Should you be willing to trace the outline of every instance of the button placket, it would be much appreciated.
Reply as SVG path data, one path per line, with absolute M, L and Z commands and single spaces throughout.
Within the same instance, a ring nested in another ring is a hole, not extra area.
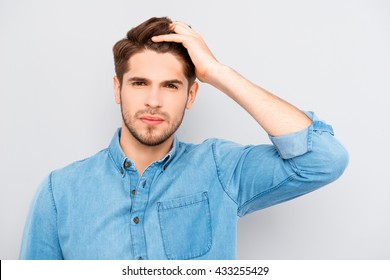
M 146 241 L 144 229 L 144 215 L 148 201 L 148 193 L 149 191 L 148 178 L 153 178 L 155 174 L 158 170 L 158 166 L 148 167 L 141 178 L 135 170 L 134 174 L 131 170 L 131 185 L 130 194 L 134 203 L 132 208 L 130 222 L 131 234 L 133 249 L 133 253 L 135 258 L 142 257 L 144 260 L 147 255 L 146 246 Z M 137 184 L 135 185 L 135 181 Z

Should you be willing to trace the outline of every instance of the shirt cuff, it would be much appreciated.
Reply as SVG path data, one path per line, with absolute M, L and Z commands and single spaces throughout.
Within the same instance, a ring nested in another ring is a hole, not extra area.
M 334 136 L 333 128 L 329 125 L 322 121 L 318 119 L 314 112 L 307 111 L 309 112 L 303 112 L 312 120 L 312 124 L 307 128 L 300 131 L 285 135 L 276 137 L 268 136 L 276 148 L 280 156 L 284 159 L 288 159 L 302 155 L 312 150 L 312 135 L 315 131 L 321 133 L 325 131 L 330 133 Z

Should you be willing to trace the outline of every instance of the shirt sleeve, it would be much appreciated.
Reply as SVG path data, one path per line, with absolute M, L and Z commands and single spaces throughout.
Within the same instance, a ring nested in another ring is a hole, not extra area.
M 305 129 L 297 132 L 282 136 L 275 137 L 269 136 L 270 140 L 274 145 L 278 152 L 281 158 L 287 159 L 302 155 L 312 150 L 312 135 L 313 131 L 318 131 L 327 132 L 334 135 L 333 127 L 319 120 L 316 115 L 312 112 L 304 112 L 312 121 L 312 125 Z
M 314 121 L 309 127 L 301 131 L 283 136 L 277 137 L 270 137 L 273 145 L 242 146 L 229 142 L 222 142 L 214 145 L 214 156 L 220 182 L 225 191 L 237 204 L 237 213 L 239 217 L 250 213 L 297 197 L 315 190 L 337 179 L 344 171 L 348 162 L 348 153 L 335 137 L 332 127 L 324 122 L 319 120 L 314 113 L 308 111 L 307 115 Z
M 22 241 L 19 258 L 22 259 L 38 259 L 42 260 L 59 259 L 63 259 L 62 253 L 58 239 L 57 228 L 57 217 L 56 208 L 52 192 L 51 183 L 51 176 L 48 176 L 41 184 L 35 196 L 31 205 L 29 214 L 27 218 L 22 239 Z

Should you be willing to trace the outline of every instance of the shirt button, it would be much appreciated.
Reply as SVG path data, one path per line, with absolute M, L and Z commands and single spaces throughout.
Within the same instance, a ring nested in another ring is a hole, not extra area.
M 139 218 L 137 217 L 136 216 L 133 220 L 135 224 L 138 224 L 139 222 Z
M 125 164 L 126 169 L 127 168 L 130 167 L 130 163 L 126 161 Z
M 133 194 L 131 195 L 136 195 L 136 190 L 134 188 L 131 193 Z
M 122 174 L 124 174 L 124 171 L 122 167 L 120 170 L 121 175 Z

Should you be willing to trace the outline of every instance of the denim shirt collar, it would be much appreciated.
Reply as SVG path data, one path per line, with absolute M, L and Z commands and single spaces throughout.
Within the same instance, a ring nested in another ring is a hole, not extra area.
M 124 176 L 124 171 L 126 167 L 126 163 L 130 164 L 129 168 L 136 170 L 134 162 L 125 155 L 120 145 L 121 128 L 118 128 L 115 133 L 108 148 L 109 153 L 110 157 L 119 173 Z M 176 135 L 174 135 L 174 140 L 171 148 L 169 152 L 161 159 L 153 163 L 159 164 L 164 171 L 168 165 L 174 157 L 178 148 L 179 142 Z

